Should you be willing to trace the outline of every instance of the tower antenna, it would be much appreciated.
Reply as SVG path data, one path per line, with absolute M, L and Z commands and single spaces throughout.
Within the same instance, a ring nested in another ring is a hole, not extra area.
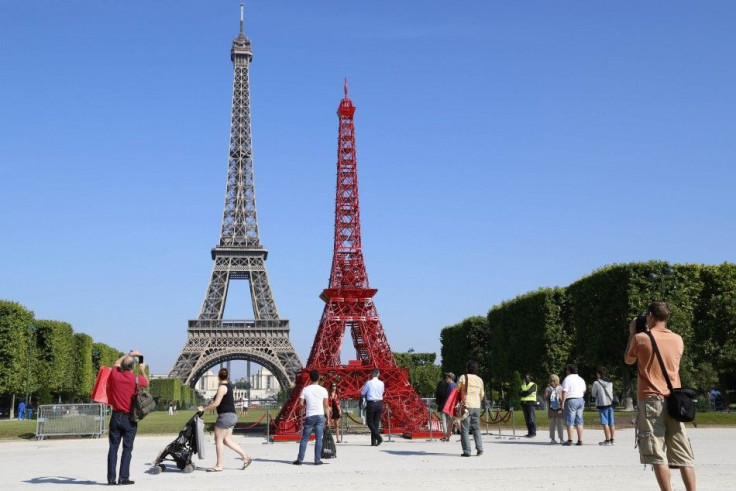
M 240 2 L 240 34 L 244 36 L 244 2 Z

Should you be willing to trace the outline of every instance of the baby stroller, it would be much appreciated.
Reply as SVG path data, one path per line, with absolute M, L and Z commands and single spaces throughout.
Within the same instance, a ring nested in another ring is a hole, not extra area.
M 193 455 L 197 452 L 199 459 L 204 459 L 203 431 L 204 425 L 201 418 L 202 412 L 197 412 L 185 425 L 176 439 L 166 446 L 153 463 L 151 472 L 157 475 L 168 468 L 162 463 L 166 460 L 170 460 L 175 462 L 177 467 L 185 473 L 191 473 L 196 467 L 192 460 Z

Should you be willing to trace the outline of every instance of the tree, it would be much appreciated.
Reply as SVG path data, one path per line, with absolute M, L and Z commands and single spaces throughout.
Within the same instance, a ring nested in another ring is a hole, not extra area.
M 39 389 L 42 394 L 55 395 L 59 403 L 63 394 L 67 395 L 73 392 L 73 371 L 75 362 L 74 355 L 74 342 L 72 326 L 68 323 L 48 320 L 38 320 L 34 324 L 36 328 L 36 362 L 35 369 L 39 382 Z M 44 397 L 39 403 L 48 403 L 53 402 Z
M 233 384 L 235 388 L 244 390 L 248 390 L 252 387 L 251 386 L 250 382 L 246 379 L 245 378 L 241 378 L 241 379 L 236 380 Z
M 28 383 L 28 373 L 29 353 L 32 360 L 33 354 L 28 351 L 33 348 L 34 333 L 31 328 L 34 320 L 33 312 L 16 302 L 0 300 L 0 394 L 11 394 L 10 408 L 9 415 L 13 412 L 15 404 L 15 395 L 24 394 Z
M 440 367 L 434 364 L 436 357 L 436 353 L 417 353 L 412 351 L 405 353 L 393 353 L 394 359 L 399 367 L 408 368 L 411 385 L 420 396 L 429 397 L 434 395 L 437 383 L 441 378 L 442 372 Z
M 92 339 L 89 335 L 78 333 L 73 335 L 74 343 L 74 354 L 75 360 L 73 372 L 74 389 L 73 394 L 76 399 L 87 401 L 92 391 L 95 378 L 95 374 L 93 374 L 92 353 L 92 348 L 93 344 Z

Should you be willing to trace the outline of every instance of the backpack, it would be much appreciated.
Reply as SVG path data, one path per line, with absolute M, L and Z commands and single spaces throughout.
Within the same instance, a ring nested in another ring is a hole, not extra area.
M 133 396 L 130 418 L 131 423 L 136 423 L 142 419 L 154 409 L 155 405 L 155 401 L 150 393 L 139 388 L 138 381 L 138 377 L 136 374 L 136 391 Z
M 552 410 L 559 410 L 560 408 L 560 401 L 558 397 L 558 392 L 556 388 L 550 386 L 551 392 L 550 390 L 549 403 L 549 408 Z

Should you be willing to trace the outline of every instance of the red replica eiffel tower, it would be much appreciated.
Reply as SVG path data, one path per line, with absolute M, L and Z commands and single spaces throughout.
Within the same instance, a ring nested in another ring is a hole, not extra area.
M 392 433 L 407 433 L 411 436 L 426 432 L 428 420 L 427 408 L 410 384 L 407 370 L 396 365 L 373 301 L 377 290 L 369 287 L 361 243 L 356 150 L 353 116 L 356 108 L 347 96 L 347 81 L 345 81 L 345 97 L 341 100 L 337 113 L 339 120 L 334 252 L 329 285 L 319 296 L 326 304 L 307 364 L 298 377 L 291 395 L 274 422 L 274 441 L 299 439 L 303 416 L 298 401 L 304 386 L 309 384 L 309 370 L 318 369 L 326 386 L 333 381 L 337 382 L 341 399 L 359 399 L 362 386 L 370 379 L 372 370 L 377 367 L 385 384 L 383 424 L 384 432 L 390 427 Z M 344 366 L 340 362 L 340 351 L 346 329 L 350 330 L 357 359 Z

